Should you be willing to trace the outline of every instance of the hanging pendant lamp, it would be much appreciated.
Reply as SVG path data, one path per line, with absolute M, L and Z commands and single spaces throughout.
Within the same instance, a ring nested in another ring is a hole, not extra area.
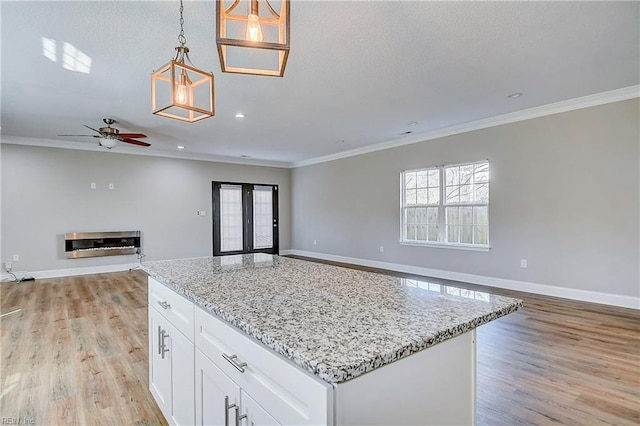
M 279 0 L 280 9 L 278 13 L 268 0 L 242 0 L 242 4 L 247 3 L 247 14 L 238 13 L 241 0 L 216 0 L 216 40 L 222 71 L 224 72 L 283 77 L 289 53 L 290 41 L 290 0 Z
M 214 74 L 202 71 L 194 67 L 189 57 L 189 49 L 186 45 L 186 39 L 184 35 L 183 1 L 180 0 L 180 26 L 181 30 L 178 39 L 180 46 L 175 48 L 176 54 L 175 58 L 152 74 L 152 110 L 154 114 L 189 122 L 195 122 L 215 115 L 214 100 Z M 192 64 L 187 66 L 185 59 Z

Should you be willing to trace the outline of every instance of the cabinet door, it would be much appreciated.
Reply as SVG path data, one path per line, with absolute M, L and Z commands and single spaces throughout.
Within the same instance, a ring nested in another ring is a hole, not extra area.
M 168 422 L 173 425 L 193 425 L 195 413 L 194 408 L 194 345 L 154 308 L 149 307 L 149 387 L 158 405 Z
M 247 416 L 239 423 L 243 426 L 279 426 L 279 423 L 249 396 L 245 391 L 241 391 L 241 408 L 240 413 Z
M 159 407 L 167 419 L 170 417 L 171 395 L 171 365 L 166 358 L 167 353 L 163 358 L 161 351 L 162 332 L 166 332 L 166 320 L 153 308 L 148 308 L 149 324 L 149 384 L 150 390 L 156 401 Z
M 206 425 L 215 426 L 231 426 L 235 425 L 235 407 L 239 406 L 240 402 L 240 388 L 207 357 L 200 350 L 196 350 L 196 359 L 195 363 L 196 371 L 196 425 L 202 426 Z
M 165 339 L 165 346 L 170 350 L 165 355 L 164 361 L 169 361 L 171 370 L 171 388 L 172 392 L 171 405 L 171 418 L 170 423 L 178 425 L 193 425 L 195 417 L 194 399 L 195 395 L 194 360 L 194 346 L 192 342 L 172 325 L 167 322 L 167 329 L 168 335 Z

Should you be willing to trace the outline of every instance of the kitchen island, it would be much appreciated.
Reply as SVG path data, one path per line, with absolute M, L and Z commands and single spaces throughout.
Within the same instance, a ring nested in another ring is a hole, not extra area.
M 436 424 L 473 424 L 475 416 L 475 328 L 519 309 L 522 304 L 519 300 L 429 282 L 389 276 L 323 264 L 262 254 L 243 255 L 147 262 L 142 267 L 149 274 L 150 360 L 150 388 L 170 423 L 223 424 Z

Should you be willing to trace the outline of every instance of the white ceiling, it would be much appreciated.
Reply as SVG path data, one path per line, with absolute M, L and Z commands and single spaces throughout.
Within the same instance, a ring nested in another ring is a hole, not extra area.
M 112 151 L 126 152 L 144 150 L 155 154 L 212 158 L 250 156 L 257 162 L 286 165 L 399 139 L 404 131 L 428 132 L 499 115 L 640 84 L 640 2 L 523 2 L 291 1 L 291 51 L 284 78 L 221 73 L 215 42 L 215 1 L 185 1 L 185 33 L 194 65 L 215 74 L 216 116 L 191 125 L 151 114 L 150 74 L 172 58 L 179 30 L 179 1 L 1 2 L 2 37 L 1 133 L 5 140 L 36 139 L 41 144 L 95 147 L 96 139 L 62 138 L 58 134 L 88 134 L 83 124 L 100 128 L 103 116 L 116 118 L 120 131 L 147 133 L 151 148 L 125 147 L 121 144 Z M 71 71 L 43 56 L 42 37 L 72 44 L 92 59 L 90 74 Z M 525 95 L 511 100 L 506 95 L 520 91 Z M 237 111 L 248 114 L 244 120 L 235 119 Z M 184 152 L 177 152 L 178 144 L 186 145 Z

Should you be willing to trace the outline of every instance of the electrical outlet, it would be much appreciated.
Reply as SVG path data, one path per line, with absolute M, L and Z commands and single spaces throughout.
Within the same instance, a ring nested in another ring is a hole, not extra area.
M 8 272 L 10 272 L 12 268 L 12 264 L 10 260 L 6 260 L 5 263 L 5 270 Z
M 97 187 L 96 183 L 94 182 L 93 181 L 90 185 L 90 188 L 93 190 L 95 190 Z
M 317 245 L 317 240 L 314 239 L 313 242 L 314 245 Z
M 384 251 L 384 246 L 380 246 L 379 249 L 379 250 L 382 254 Z
M 13 261 L 16 262 L 20 260 L 19 257 L 19 255 L 18 254 L 14 254 L 13 257 Z
M 521 259 L 520 262 L 520 267 L 522 268 L 526 268 L 528 267 L 528 263 L 527 259 Z
M 114 189 L 114 185 L 113 183 L 109 183 L 108 188 L 109 190 L 113 190 Z

